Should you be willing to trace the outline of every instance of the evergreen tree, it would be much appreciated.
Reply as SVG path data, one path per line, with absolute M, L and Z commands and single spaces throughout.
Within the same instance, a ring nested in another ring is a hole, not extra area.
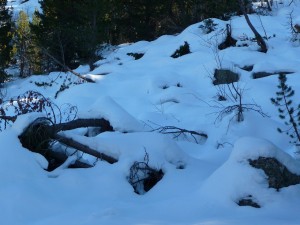
M 82 62 L 91 63 L 95 57 L 95 52 L 97 45 L 103 41 L 103 37 L 101 36 L 103 32 L 101 28 L 104 13 L 102 9 L 103 0 L 80 0 L 76 1 L 68 0 L 45 0 L 41 2 L 42 13 L 36 12 L 36 16 L 40 19 L 40 23 L 37 25 L 32 25 L 32 29 L 37 38 L 39 44 L 55 58 L 63 64 L 73 68 L 77 66 Z
M 99 45 L 103 42 L 107 42 L 108 40 L 106 30 L 106 18 L 105 14 L 107 10 L 106 0 L 87 0 L 82 2 L 74 2 L 76 8 L 80 15 L 81 21 L 80 25 L 78 24 L 80 31 L 77 37 L 76 44 L 78 47 L 78 54 L 80 62 L 89 64 L 91 69 L 93 69 L 93 64 L 97 57 L 95 53 Z
M 20 77 L 26 77 L 31 75 L 32 73 L 33 67 L 32 62 L 33 50 L 34 48 L 32 43 L 31 34 L 29 23 L 29 18 L 27 14 L 23 11 L 20 11 L 19 16 L 16 22 L 16 28 L 14 34 L 15 35 L 14 40 L 14 47 L 16 50 L 16 55 L 15 55 L 18 66 L 19 64 L 20 73 Z
M 296 109 L 293 105 L 293 102 L 291 98 L 294 96 L 295 92 L 291 87 L 286 84 L 287 79 L 285 74 L 280 74 L 279 77 L 279 85 L 277 86 L 279 90 L 280 91 L 276 92 L 277 97 L 276 98 L 272 98 L 271 101 L 274 105 L 278 107 L 279 117 L 284 120 L 285 120 L 285 125 L 288 126 L 288 129 L 284 131 L 282 129 L 278 128 L 278 130 L 280 133 L 284 132 L 291 138 L 293 143 L 296 144 L 300 144 L 300 129 L 299 131 L 300 123 L 300 103 Z
M 200 21 L 209 17 L 226 18 L 231 14 L 239 10 L 237 0 L 166 0 L 164 1 L 156 0 L 79 0 L 75 1 L 69 0 L 43 0 L 41 3 L 42 13 L 36 13 L 37 17 L 40 21 L 38 25 L 33 25 L 32 29 L 37 39 L 40 46 L 52 56 L 63 64 L 73 68 L 80 63 L 88 63 L 91 67 L 95 59 L 95 52 L 98 45 L 104 42 L 108 43 L 117 44 L 142 40 L 152 40 L 164 34 L 176 33 L 180 32 L 189 25 Z M 49 69 L 58 69 L 53 63 L 49 65 Z
M 0 0 L 0 83 L 2 83 L 5 81 L 6 77 L 5 69 L 8 65 L 11 59 L 11 55 L 12 47 L 11 43 L 12 35 L 12 29 L 11 14 L 8 8 L 6 8 L 7 1 L 5 0 Z
M 38 18 L 35 13 L 32 16 L 32 19 L 29 25 L 30 25 L 30 39 L 31 43 L 30 45 L 31 49 L 30 53 L 31 57 L 31 61 L 32 73 L 35 74 L 40 74 L 46 72 L 47 72 L 47 68 L 49 68 L 51 63 L 48 58 L 43 51 L 43 49 L 39 46 L 38 42 L 37 37 L 33 31 L 32 32 L 32 27 L 35 26 L 39 26 L 40 22 L 39 16 Z
M 229 19 L 231 15 L 239 13 L 240 10 L 239 5 L 237 0 L 169 0 L 160 1 L 158 0 L 125 0 L 121 1 L 117 0 L 111 0 L 115 3 L 112 6 L 113 10 L 109 13 L 112 24 L 111 28 L 113 28 L 115 36 L 114 40 L 118 43 L 129 41 L 129 42 L 141 40 L 152 40 L 163 34 L 177 33 L 180 32 L 189 25 L 203 20 L 212 17 L 224 19 Z

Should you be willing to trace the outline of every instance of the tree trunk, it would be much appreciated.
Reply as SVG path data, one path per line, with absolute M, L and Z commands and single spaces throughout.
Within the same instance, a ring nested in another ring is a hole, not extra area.
M 245 8 L 245 4 L 244 0 L 239 0 L 240 7 L 243 14 L 245 18 L 248 25 L 254 34 L 258 44 L 260 47 L 261 48 L 260 51 L 266 53 L 268 50 L 267 46 L 264 40 L 257 30 L 255 28 L 251 22 L 246 12 Z
M 266 0 L 268 10 L 271 12 L 272 10 L 272 5 L 273 3 L 272 0 L 270 4 L 269 0 Z
M 62 133 L 58 133 L 63 131 L 70 130 L 78 128 L 91 127 L 101 127 L 101 132 L 108 131 L 113 131 L 113 128 L 108 121 L 102 118 L 100 119 L 77 119 L 69 122 L 58 124 L 52 124 L 50 120 L 46 118 L 38 118 L 29 125 L 19 137 L 20 141 L 24 147 L 34 152 L 42 154 L 49 162 L 49 166 L 48 170 L 50 171 L 61 165 L 68 157 L 66 152 L 55 153 L 51 148 L 51 141 L 57 141 L 66 146 L 72 148 L 100 159 L 112 164 L 118 161 L 118 160 L 110 156 L 93 149 L 88 146 L 78 142 L 75 140 L 66 136 Z M 85 168 L 90 167 L 90 165 L 77 161 L 75 162 L 75 167 L 80 167 L 81 164 Z
M 48 56 L 50 58 L 57 64 L 63 68 L 65 70 L 86 81 L 90 83 L 94 83 L 96 82 L 91 79 L 86 77 L 85 77 L 71 69 L 66 65 L 62 63 L 49 53 L 48 50 L 42 47 L 41 47 L 44 54 Z
M 116 163 L 118 160 L 112 157 L 93 149 L 92 149 L 88 146 L 82 144 L 78 142 L 71 138 L 66 137 L 62 135 L 56 133 L 54 134 L 53 134 L 52 138 L 67 146 L 77 149 L 82 152 L 90 155 L 105 161 L 111 164 Z
M 108 121 L 102 118 L 100 119 L 78 119 L 64 123 L 56 124 L 51 125 L 52 128 L 54 133 L 57 133 L 61 131 L 71 130 L 73 129 L 85 127 L 101 127 L 101 132 L 108 131 L 113 131 L 113 128 Z

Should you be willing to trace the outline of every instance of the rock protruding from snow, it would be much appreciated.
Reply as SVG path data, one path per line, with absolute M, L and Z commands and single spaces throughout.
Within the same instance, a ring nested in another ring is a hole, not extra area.
M 213 82 L 214 85 L 227 84 L 228 84 L 239 81 L 239 74 L 232 71 L 228 69 L 216 69 L 214 73 L 214 78 L 215 80 Z
M 293 185 L 300 184 L 300 176 L 290 172 L 286 167 L 286 166 L 279 162 L 276 158 L 266 157 L 259 157 L 258 159 L 254 160 L 249 160 L 250 165 L 254 167 L 254 168 L 261 169 L 264 171 L 268 178 L 269 188 L 274 188 L 278 190 L 281 188 L 286 187 Z
M 289 171 L 293 174 L 300 174 L 299 172 L 300 167 L 299 162 L 283 151 L 279 149 L 269 141 L 260 138 L 246 137 L 238 139 L 234 145 L 233 151 L 227 161 L 212 174 L 201 188 L 201 193 L 205 193 L 205 198 L 209 196 L 210 200 L 218 204 L 225 204 L 225 202 L 234 202 L 239 205 L 256 207 L 256 204 L 263 208 L 267 205 L 273 204 L 273 202 L 280 201 L 280 193 L 269 187 L 278 188 L 277 182 L 285 179 L 279 171 L 274 172 L 274 175 L 279 177 L 272 181 L 273 185 L 269 185 L 269 174 L 264 172 L 263 170 L 257 169 L 250 165 L 248 161 L 256 162 L 259 158 L 269 159 L 271 158 L 276 160 L 271 160 L 273 165 L 268 167 L 278 167 L 279 170 L 285 168 L 284 170 Z M 296 184 L 296 182 L 288 182 L 291 184 Z M 270 163 L 267 159 L 264 163 Z M 283 165 L 286 167 L 281 167 L 278 165 Z M 263 164 L 263 162 L 258 163 Z M 287 188 L 292 188 L 291 186 Z

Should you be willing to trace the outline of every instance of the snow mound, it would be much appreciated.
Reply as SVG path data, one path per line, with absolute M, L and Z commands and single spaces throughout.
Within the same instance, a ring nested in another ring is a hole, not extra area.
M 122 132 L 126 132 L 141 131 L 145 130 L 142 124 L 132 116 L 122 107 L 115 101 L 111 98 L 111 97 L 107 96 L 106 97 L 102 97 L 97 100 L 91 107 L 91 111 L 90 109 L 87 114 L 85 114 L 79 115 L 84 117 L 88 116 L 90 118 L 101 118 L 101 117 L 109 121 L 113 128 L 118 131 Z
M 260 206 L 265 207 L 268 209 L 283 204 L 287 204 L 289 200 L 288 199 L 282 199 L 283 195 L 274 189 L 268 187 L 267 176 L 263 171 L 252 167 L 249 163 L 249 159 L 256 159 L 259 157 L 273 157 L 275 158 L 293 172 L 299 174 L 300 170 L 300 164 L 288 154 L 279 149 L 270 142 L 263 139 L 251 137 L 243 137 L 236 141 L 232 152 L 228 160 L 208 178 L 200 189 L 201 193 L 209 193 L 210 202 L 211 200 L 217 204 L 228 204 L 235 205 L 239 199 L 249 196 L 252 196 Z M 284 193 L 292 198 L 295 192 L 299 191 L 300 185 L 296 185 L 285 188 Z M 289 190 L 288 195 L 285 190 Z

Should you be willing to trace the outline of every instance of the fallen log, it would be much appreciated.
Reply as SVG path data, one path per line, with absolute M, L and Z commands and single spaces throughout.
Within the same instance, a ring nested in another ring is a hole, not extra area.
M 118 161 L 116 159 L 98 151 L 93 149 L 88 146 L 78 142 L 75 140 L 71 138 L 69 138 L 59 134 L 54 134 L 52 138 L 67 146 L 77 149 L 82 152 L 90 155 L 105 161 L 111 164 L 112 164 Z
M 55 124 L 51 125 L 52 128 L 54 133 L 59 133 L 57 132 L 63 131 L 75 129 L 85 127 L 99 127 L 101 128 L 100 132 L 111 131 L 113 131 L 113 128 L 108 121 L 102 118 L 100 119 L 78 119 L 74 120 L 64 123 Z
M 23 132 L 19 137 L 20 141 L 24 147 L 34 152 L 42 154 L 48 161 L 49 165 L 48 170 L 52 170 L 56 168 L 62 164 L 68 157 L 67 153 L 56 154 L 51 148 L 51 142 L 56 141 L 68 147 L 76 149 L 81 152 L 85 153 L 105 161 L 112 164 L 118 161 L 118 160 L 110 156 L 100 152 L 92 148 L 64 135 L 61 131 L 72 130 L 77 128 L 92 127 L 100 127 L 101 132 L 109 131 L 113 131 L 113 128 L 108 121 L 102 118 L 100 119 L 78 119 L 71 121 L 65 123 L 55 124 L 48 118 L 42 117 L 43 118 L 38 118 L 29 125 Z M 84 169 L 91 166 L 81 162 L 77 162 L 77 166 L 80 167 L 81 164 Z

